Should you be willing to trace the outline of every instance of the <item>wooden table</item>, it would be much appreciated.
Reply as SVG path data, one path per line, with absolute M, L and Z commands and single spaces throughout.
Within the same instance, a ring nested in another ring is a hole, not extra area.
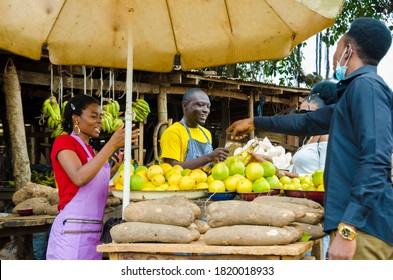
M 47 232 L 50 228 L 55 216 L 45 215 L 34 215 L 28 216 L 11 215 L 0 218 L 0 237 L 9 236 L 17 236 L 35 233 L 38 232 Z
M 33 237 L 32 234 L 39 232 L 48 232 L 55 217 L 56 216 L 44 215 L 33 215 L 29 216 L 9 215 L 10 216 L 0 217 L 0 237 L 15 236 L 18 250 L 17 251 L 17 259 L 35 259 L 34 257 L 32 241 Z
M 145 243 L 132 243 L 120 244 L 114 243 L 104 244 L 97 246 L 97 251 L 109 254 L 109 260 L 147 260 L 151 259 L 162 260 L 210 260 L 208 259 L 219 260 L 246 259 L 273 260 L 298 260 L 303 258 L 308 251 L 310 251 L 314 243 L 313 241 L 292 243 L 287 245 L 261 246 L 226 246 L 206 245 L 202 235 L 200 239 L 188 244 Z

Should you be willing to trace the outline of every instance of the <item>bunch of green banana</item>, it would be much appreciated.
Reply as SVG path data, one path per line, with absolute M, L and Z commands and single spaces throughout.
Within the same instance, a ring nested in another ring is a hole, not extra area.
M 141 122 L 145 120 L 150 112 L 150 108 L 148 103 L 145 100 L 141 99 L 136 99 L 136 102 L 133 102 L 132 105 L 133 117 L 133 121 L 137 122 Z
M 120 106 L 118 102 L 118 101 L 110 99 L 107 104 L 103 105 L 103 110 L 104 110 L 113 116 L 113 118 L 118 118 L 120 114 Z
M 63 120 L 65 108 L 68 102 L 69 101 L 64 101 L 61 107 L 61 117 Z
M 124 124 L 124 121 L 120 118 L 115 118 L 113 121 L 112 128 L 112 132 L 113 132 L 119 128 L 120 126 Z
M 42 112 L 47 119 L 47 124 L 48 128 L 53 129 L 54 129 L 59 125 L 61 124 L 61 111 L 60 106 L 57 102 L 57 100 L 55 96 L 51 96 L 45 100 L 43 104 L 42 111 Z
M 105 111 L 101 118 L 102 131 L 109 133 L 113 132 L 112 131 L 112 128 L 114 120 L 114 118 L 112 114 L 110 112 L 106 111 Z
M 104 111 L 105 111 L 102 117 L 101 121 L 102 125 L 102 129 L 104 132 L 111 133 L 115 131 L 118 128 L 125 122 L 119 117 L 121 113 L 120 110 L 120 106 L 118 102 L 118 101 L 110 99 L 107 104 L 106 104 L 102 106 Z
M 60 123 L 57 127 L 56 126 L 54 130 L 51 134 L 51 137 L 54 138 L 58 137 L 59 135 L 66 134 L 66 133 L 63 129 L 62 125 Z

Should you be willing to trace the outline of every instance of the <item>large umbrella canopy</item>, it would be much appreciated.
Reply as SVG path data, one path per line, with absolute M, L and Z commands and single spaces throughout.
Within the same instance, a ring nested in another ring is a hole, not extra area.
M 284 58 L 290 54 L 294 46 L 333 24 L 344 0 L 317 1 L 310 0 L 98 0 L 1 0 L 0 5 L 1 16 L 0 29 L 0 48 L 24 56 L 38 60 L 41 56 L 42 45 L 48 45 L 51 63 L 59 65 L 87 65 L 118 68 L 126 68 L 127 57 L 128 29 L 131 13 L 134 18 L 131 23 L 133 28 L 133 68 L 146 71 L 167 72 L 172 70 L 175 55 L 180 54 L 183 70 L 242 62 Z
M 16 54 L 36 60 L 40 59 L 43 46 L 48 48 L 50 62 L 57 65 L 83 65 L 116 68 L 127 68 L 125 173 L 130 174 L 131 146 L 131 138 L 132 69 L 147 71 L 167 72 L 172 70 L 175 56 L 180 55 L 181 67 L 185 70 L 244 62 L 285 58 L 296 45 L 333 24 L 345 0 L 318 1 L 314 0 L 0 0 L 1 17 L 0 24 L 0 48 Z M 129 204 L 129 188 L 125 188 L 123 196 L 123 210 Z M 125 176 L 124 184 L 129 185 L 130 176 Z

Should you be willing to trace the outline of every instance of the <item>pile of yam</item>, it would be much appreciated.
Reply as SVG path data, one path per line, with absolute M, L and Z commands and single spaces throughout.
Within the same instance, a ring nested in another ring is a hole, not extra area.
M 255 199 L 251 202 L 247 201 L 230 200 L 226 201 L 218 201 L 210 204 L 207 209 L 207 221 L 209 228 L 204 237 L 205 242 L 210 245 L 237 245 L 241 246 L 278 245 L 284 245 L 299 241 L 305 232 L 312 236 L 312 238 L 319 238 L 324 235 L 323 229 L 320 224 L 323 220 L 323 207 L 319 204 L 311 200 L 300 198 L 295 199 L 287 197 L 262 196 Z
M 56 215 L 58 211 L 57 206 L 59 202 L 59 198 L 57 189 L 48 186 L 35 183 L 31 182 L 27 182 L 25 186 L 20 189 L 13 194 L 12 199 L 13 203 L 16 205 L 13 209 L 13 214 L 17 214 L 17 210 L 29 208 L 32 208 L 35 215 L 45 215 L 43 214 L 52 215 Z
M 131 203 L 124 209 L 124 220 L 126 221 L 111 228 L 110 233 L 113 241 L 117 243 L 153 242 L 170 243 L 189 243 L 195 240 L 199 239 L 201 233 L 206 232 L 208 225 L 200 219 L 201 213 L 200 208 L 195 204 L 183 196 L 171 196 L 171 197 L 154 200 L 149 200 Z

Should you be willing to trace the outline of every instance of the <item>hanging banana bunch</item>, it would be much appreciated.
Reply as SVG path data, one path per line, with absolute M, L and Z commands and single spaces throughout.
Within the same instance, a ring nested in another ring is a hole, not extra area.
M 108 99 L 106 104 L 102 106 L 104 110 L 113 116 L 113 118 L 118 118 L 120 115 L 120 106 L 117 100 Z
M 120 110 L 120 106 L 118 102 L 119 101 L 108 99 L 110 100 L 107 100 L 108 103 L 102 106 L 104 111 L 101 121 L 102 125 L 102 129 L 104 132 L 111 133 L 121 126 L 124 122 L 120 117 L 121 113 Z
M 52 134 L 51 132 L 51 137 L 54 138 L 64 133 L 61 123 L 62 117 L 64 113 L 64 109 L 66 102 L 64 102 L 62 108 L 60 108 L 60 106 L 57 101 L 56 97 L 52 95 L 44 101 L 42 108 L 42 111 L 44 118 L 48 118 L 46 120 L 47 126 L 48 128 L 53 130 Z
M 43 104 L 42 111 L 42 112 L 47 119 L 47 124 L 48 128 L 53 129 L 55 129 L 61 122 L 61 114 L 60 105 L 58 104 L 55 96 L 51 96 L 45 100 Z
M 64 116 L 64 111 L 66 106 L 68 102 L 69 101 L 64 101 L 61 107 L 61 116 L 62 120 Z
M 150 112 L 150 108 L 148 103 L 143 99 L 136 99 L 136 102 L 133 102 L 132 105 L 133 117 L 133 121 L 137 122 L 141 122 L 145 120 Z
M 55 138 L 61 135 L 66 133 L 63 129 L 62 125 L 60 123 L 54 130 L 51 134 L 51 137 L 54 138 Z

